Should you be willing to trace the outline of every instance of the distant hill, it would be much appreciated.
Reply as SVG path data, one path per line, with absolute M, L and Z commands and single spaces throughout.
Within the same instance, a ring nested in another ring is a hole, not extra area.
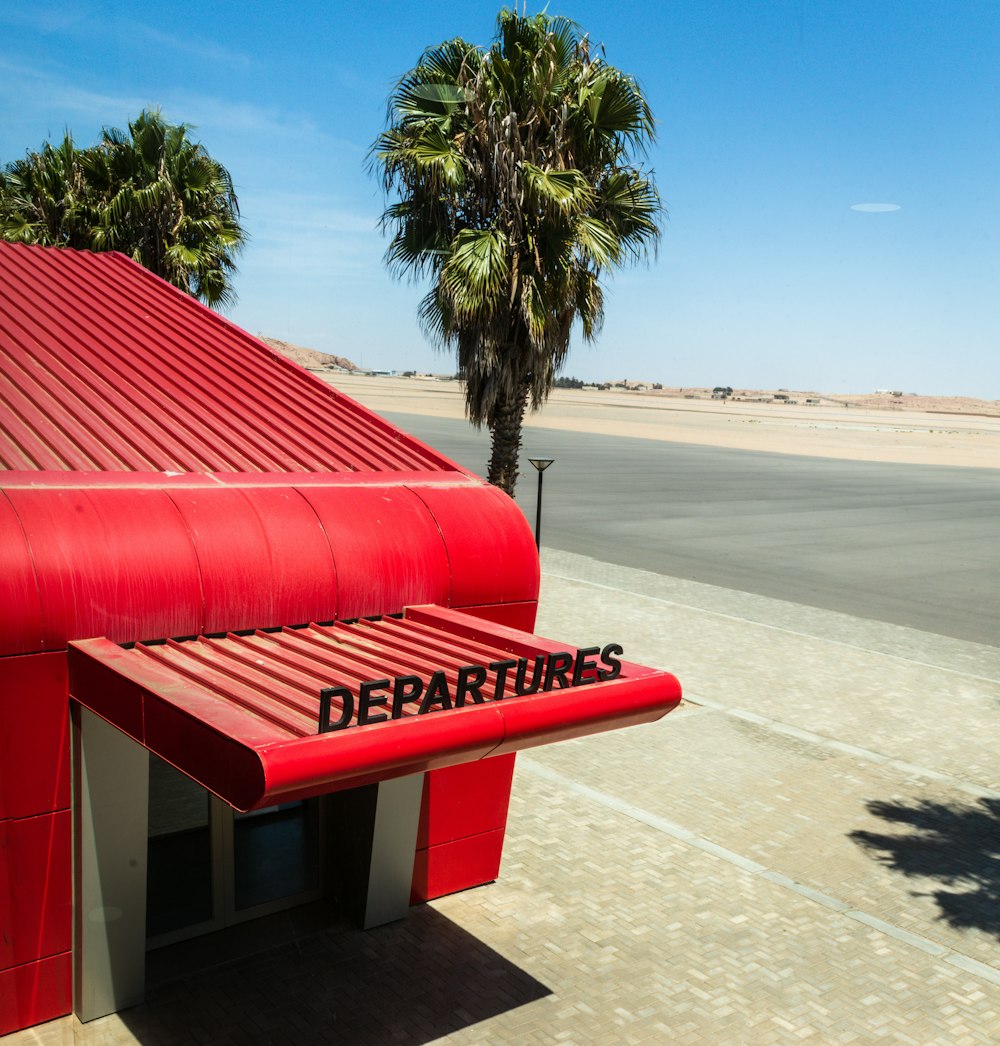
M 279 339 L 258 335 L 258 338 L 275 351 L 308 369 L 336 369 L 352 372 L 359 370 L 358 366 L 347 358 L 291 344 Z

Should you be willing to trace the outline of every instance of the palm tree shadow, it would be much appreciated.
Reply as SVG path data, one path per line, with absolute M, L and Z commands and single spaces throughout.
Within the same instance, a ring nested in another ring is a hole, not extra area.
M 871 800 L 867 805 L 869 812 L 886 821 L 910 828 L 899 834 L 882 834 L 861 830 L 850 833 L 850 837 L 888 866 L 908 876 L 938 879 L 946 888 L 931 891 L 944 920 L 956 928 L 975 928 L 1000 938 L 1000 798 L 982 798 L 972 806 L 921 800 L 909 804 Z

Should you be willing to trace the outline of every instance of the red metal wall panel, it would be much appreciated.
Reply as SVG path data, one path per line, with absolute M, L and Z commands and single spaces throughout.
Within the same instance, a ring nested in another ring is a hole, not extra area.
M 411 903 L 419 903 L 495 880 L 499 874 L 504 835 L 504 828 L 418 851 L 415 858 L 413 883 L 411 889 Z
M 448 555 L 435 521 L 419 497 L 405 487 L 387 486 L 383 488 L 353 487 L 302 487 L 301 494 L 314 509 L 328 537 L 336 566 L 339 590 L 338 617 L 342 619 L 398 612 L 409 602 L 448 602 Z
M 0 490 L 0 657 L 15 653 L 35 652 L 42 648 L 42 625 L 39 595 L 30 553 L 19 518 L 6 496 Z
M 417 844 L 418 848 L 438 845 L 505 826 L 515 759 L 513 754 L 431 771 L 426 774 Z
M 6 969 L 69 950 L 71 946 L 71 909 L 72 877 L 71 820 L 69 810 L 51 814 L 0 822 L 0 969 Z
M 197 631 L 207 633 L 300 624 L 315 620 L 326 621 L 336 617 L 337 582 L 329 543 L 315 512 L 295 488 L 247 487 L 242 489 L 172 490 L 168 494 L 186 524 L 197 554 L 204 596 L 204 621 Z
M 0 970 L 0 1036 L 66 1015 L 72 1009 L 72 962 L 70 952 L 61 954 L 6 970 Z
M 64 649 L 71 638 L 100 635 L 121 643 L 160 637 L 197 634 L 202 618 L 202 595 L 198 578 L 198 565 L 185 524 L 168 496 L 160 490 L 68 489 L 7 489 L 7 495 L 21 520 L 31 549 L 40 592 L 46 650 Z
M 508 808 L 516 755 L 512 754 L 431 771 L 425 775 L 413 886 L 413 898 L 421 900 L 484 884 L 496 878 Z M 464 608 L 463 613 L 524 631 L 532 631 L 538 603 L 532 601 Z M 461 839 L 497 830 L 501 832 L 499 843 L 468 844 L 477 859 L 460 874 L 454 862 L 454 852 L 451 848 L 428 854 L 428 848 L 446 846 Z M 482 846 L 497 847 L 497 852 L 486 857 Z M 464 878 L 463 886 L 453 885 Z
M 69 714 L 66 655 L 60 652 L 0 659 L 0 820 L 25 817 L 67 808 L 70 803 L 69 768 Z

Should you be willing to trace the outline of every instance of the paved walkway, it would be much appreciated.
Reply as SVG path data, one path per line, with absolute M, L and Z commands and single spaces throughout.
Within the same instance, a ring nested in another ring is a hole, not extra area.
M 716 1044 L 823 1043 L 992 1044 L 1000 1041 L 1000 778 L 996 766 L 1000 685 L 1000 650 L 607 564 L 546 550 L 539 632 L 582 645 L 621 641 L 628 659 L 670 668 L 685 684 L 686 704 L 658 724 L 538 749 L 519 756 L 501 881 L 415 909 L 407 921 L 366 934 L 340 926 L 318 932 L 285 915 L 286 942 L 232 962 L 221 952 L 210 969 L 152 990 L 145 1006 L 82 1027 L 70 1018 L 5 1039 L 4 1044 L 339 1044 Z

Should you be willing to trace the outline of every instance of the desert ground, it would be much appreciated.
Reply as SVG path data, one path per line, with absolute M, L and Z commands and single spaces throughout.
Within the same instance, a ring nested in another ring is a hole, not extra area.
M 986 412 L 997 409 L 995 404 L 954 399 L 851 397 L 851 407 L 838 404 L 825 397 L 818 405 L 689 399 L 681 395 L 615 390 L 555 390 L 540 413 L 527 417 L 526 427 L 595 433 L 711 446 L 819 457 L 895 463 L 1000 468 L 1000 417 Z M 317 375 L 373 410 L 402 412 L 459 419 L 463 417 L 462 387 L 457 381 L 417 377 L 364 376 L 343 372 L 317 371 Z

